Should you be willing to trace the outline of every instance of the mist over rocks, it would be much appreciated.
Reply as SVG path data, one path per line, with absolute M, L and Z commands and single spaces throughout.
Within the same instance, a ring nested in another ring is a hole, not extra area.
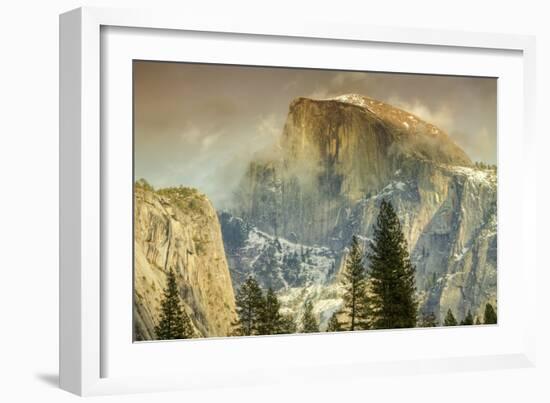
M 342 307 L 341 273 L 352 236 L 356 235 L 364 249 L 368 249 L 382 199 L 391 202 L 399 218 L 416 272 L 417 295 L 421 313 L 433 312 L 440 323 L 449 308 L 460 321 L 470 310 L 473 316 L 482 317 L 486 302 L 496 307 L 497 284 L 497 168 L 473 163 L 443 130 L 406 111 L 362 95 L 350 94 L 328 99 L 297 98 L 290 105 L 284 128 L 271 146 L 254 155 L 232 195 L 228 208 L 216 211 L 208 197 L 194 188 L 178 187 L 155 190 L 143 180 L 135 183 L 134 223 L 135 227 L 134 308 L 135 336 L 137 340 L 154 340 L 163 288 L 169 271 L 175 271 L 181 305 L 189 317 L 197 337 L 232 336 L 236 319 L 235 293 L 249 276 L 253 276 L 264 290 L 273 289 L 279 298 L 282 313 L 300 323 L 306 302 L 311 302 L 321 330 L 325 330 L 330 317 Z
M 276 288 L 282 294 L 296 287 L 283 281 L 268 281 L 265 272 L 246 262 L 265 254 L 263 246 L 255 248 L 250 240 L 253 233 L 262 233 L 275 239 L 315 249 L 328 248 L 334 257 L 335 267 L 340 268 L 347 244 L 355 234 L 366 240 L 371 237 L 380 201 L 384 199 L 392 203 L 400 219 L 417 273 L 417 289 L 422 311 L 434 312 L 440 320 L 450 307 L 460 319 L 471 309 L 473 316 L 481 316 L 485 302 L 496 304 L 497 237 L 496 228 L 497 181 L 495 168 L 477 166 L 444 131 L 408 112 L 379 101 L 355 93 L 330 99 L 297 98 L 290 104 L 287 120 L 272 159 L 265 156 L 250 163 L 235 194 L 231 214 L 246 223 L 246 249 L 234 249 L 229 264 L 235 287 L 235 276 L 253 273 L 262 282 Z M 300 285 L 306 300 L 313 287 L 336 287 L 337 269 L 327 274 L 322 282 L 318 279 Z M 279 272 L 301 272 L 302 268 L 294 264 L 294 268 L 279 266 Z M 324 315 L 318 301 L 318 314 Z M 324 294 L 317 289 L 316 295 Z

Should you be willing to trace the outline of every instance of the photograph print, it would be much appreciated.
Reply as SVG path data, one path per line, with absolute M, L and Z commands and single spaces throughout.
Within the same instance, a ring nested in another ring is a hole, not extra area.
M 495 78 L 145 61 L 133 61 L 134 152 L 133 203 L 133 341 L 232 337 L 455 326 L 497 325 L 497 82 Z

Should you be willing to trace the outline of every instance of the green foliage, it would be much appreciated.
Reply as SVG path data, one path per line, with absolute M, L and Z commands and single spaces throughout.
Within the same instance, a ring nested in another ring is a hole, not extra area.
M 302 326 L 301 333 L 314 333 L 319 332 L 319 325 L 313 313 L 313 305 L 311 301 L 305 303 L 305 308 L 302 320 Z
M 155 191 L 154 190 L 153 186 L 148 183 L 144 178 L 139 178 L 135 183 L 135 187 L 137 188 L 141 188 L 145 190 L 151 191 Z
M 284 284 L 277 272 L 276 269 L 279 264 L 277 255 L 278 253 L 276 243 L 274 240 L 268 240 L 260 255 L 255 260 L 252 266 L 254 273 L 258 276 L 262 278 L 262 282 L 265 287 L 269 287 L 276 288 L 280 287 Z
M 337 316 L 339 312 L 334 312 L 330 318 L 328 324 L 326 332 L 336 332 L 341 331 L 343 330 Z
M 484 316 L 484 324 L 497 324 L 497 314 L 493 307 L 490 303 L 487 303 L 485 307 Z
M 156 337 L 159 340 L 184 339 L 194 337 L 194 332 L 189 318 L 183 309 L 180 303 L 176 278 L 174 271 L 170 270 L 167 279 L 167 286 L 164 290 L 161 305 L 161 311 L 159 323 L 155 328 Z
M 271 288 L 269 288 L 263 302 L 260 313 L 260 322 L 258 328 L 259 334 L 269 335 L 272 334 L 280 334 L 282 327 L 282 318 L 279 312 L 280 304 L 275 294 Z
M 368 327 L 365 312 L 368 306 L 368 302 L 366 298 L 366 275 L 363 263 L 364 259 L 364 254 L 356 236 L 353 235 L 350 250 L 346 258 L 345 266 L 342 278 L 342 283 L 344 290 L 343 298 L 344 302 L 344 310 L 350 318 L 349 330 L 364 329 Z
M 188 213 L 193 213 L 199 215 L 204 215 L 205 213 L 204 209 L 207 203 L 204 195 L 200 193 L 197 189 L 180 186 L 176 187 L 170 187 L 157 190 L 156 193 L 170 200 L 170 202 L 175 204 L 182 210 Z
M 484 169 L 488 166 L 486 164 L 480 161 L 476 161 L 475 163 L 475 167 L 480 169 Z
M 478 161 L 474 164 L 476 168 L 486 170 L 491 170 L 496 172 L 497 168 L 497 165 L 493 164 L 487 164 L 483 162 L 479 161 Z
M 204 205 L 204 201 L 198 198 L 193 197 L 195 198 L 190 198 L 187 200 L 187 205 L 182 205 L 180 204 L 183 208 L 188 210 L 194 213 L 199 215 L 203 215 L 205 214 L 203 209 Z
M 457 321 L 452 312 L 451 309 L 448 309 L 448 311 L 445 317 L 444 322 L 444 326 L 457 326 Z
M 282 315 L 280 312 L 280 303 L 274 291 L 270 287 L 264 295 L 262 290 L 258 283 L 253 277 L 249 277 L 238 290 L 236 300 L 238 319 L 233 325 L 234 329 L 233 334 L 241 336 L 258 335 L 289 334 L 296 333 L 297 329 L 295 319 L 290 315 Z
M 439 324 L 436 316 L 433 311 L 428 313 L 424 313 L 422 316 L 419 326 L 424 328 L 429 327 L 435 327 Z
M 249 277 L 243 284 L 238 291 L 236 297 L 236 304 L 238 319 L 236 323 L 233 323 L 235 334 L 245 336 L 261 334 L 260 333 L 261 316 L 264 308 L 264 301 L 261 288 L 253 277 Z
M 406 328 L 414 327 L 416 323 L 417 308 L 415 280 L 415 268 L 410 261 L 407 244 L 398 218 L 391 204 L 383 199 L 374 230 L 374 240 L 370 245 L 368 256 L 370 263 L 370 280 L 371 290 L 370 313 L 371 317 L 370 322 L 371 327 L 377 329 Z
M 173 200 L 179 199 L 183 199 L 188 198 L 192 196 L 199 196 L 200 194 L 196 189 L 182 186 L 176 187 L 171 187 L 160 189 L 156 192 L 160 195 L 165 196 Z
M 295 319 L 292 315 L 282 315 L 281 317 L 279 334 L 292 334 L 297 332 L 297 327 Z
M 479 317 L 476 316 L 475 323 L 475 325 L 480 325 L 482 324 L 479 318 Z
M 472 325 L 474 324 L 474 320 L 470 310 L 468 310 L 467 314 L 463 320 L 461 321 L 460 325 Z

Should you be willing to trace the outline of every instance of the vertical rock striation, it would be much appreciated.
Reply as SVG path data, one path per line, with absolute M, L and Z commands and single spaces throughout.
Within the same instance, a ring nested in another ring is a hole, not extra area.
M 468 310 L 479 317 L 485 302 L 496 302 L 496 265 L 497 255 L 496 214 L 497 192 L 496 170 L 476 167 L 465 153 L 440 129 L 405 111 L 370 98 L 352 94 L 326 100 L 299 98 L 292 102 L 276 156 L 256 160 L 251 163 L 237 192 L 234 213 L 259 230 L 296 243 L 329 248 L 341 257 L 353 234 L 358 234 L 366 243 L 372 235 L 372 229 L 378 213 L 378 204 L 383 198 L 391 201 L 399 215 L 417 271 L 417 284 L 422 310 L 435 312 L 441 318 L 450 307 L 460 320 Z
M 198 337 L 226 336 L 230 335 L 232 322 L 236 319 L 234 294 L 225 255 L 220 228 L 216 212 L 207 198 L 194 189 L 180 187 L 155 191 L 144 182 L 138 181 L 135 186 L 134 223 L 134 250 L 135 256 L 134 279 L 134 307 L 135 337 L 139 340 L 152 340 L 156 338 L 154 328 L 158 321 L 162 290 L 166 285 L 166 275 L 171 270 L 175 271 L 182 305 L 191 319 Z

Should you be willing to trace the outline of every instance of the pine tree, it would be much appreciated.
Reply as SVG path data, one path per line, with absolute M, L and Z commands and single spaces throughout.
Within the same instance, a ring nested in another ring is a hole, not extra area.
M 444 326 L 457 326 L 457 322 L 450 308 L 449 308 L 444 320 Z
M 370 269 L 369 273 L 370 279 L 372 327 L 377 329 L 404 328 L 414 327 L 416 323 L 417 308 L 415 280 L 415 268 L 410 261 L 407 244 L 398 218 L 391 203 L 382 200 L 374 232 L 374 241 L 370 243 L 370 249 L 368 256 L 370 263 Z
M 481 325 L 481 321 L 480 321 L 479 317 L 476 316 L 475 323 L 475 325 Z
M 334 312 L 331 316 L 329 320 L 326 332 L 336 332 L 341 331 L 343 330 L 341 325 L 337 318 L 338 312 Z
M 461 321 L 460 325 L 472 325 L 474 324 L 474 320 L 470 310 L 468 310 L 467 314 L 463 320 Z
M 343 272 L 342 284 L 344 288 L 343 301 L 344 299 L 344 310 L 350 319 L 349 331 L 357 328 L 366 327 L 365 322 L 360 320 L 365 318 L 360 318 L 365 308 L 366 276 L 365 269 L 363 264 L 364 258 L 364 254 L 355 234 L 352 238 L 349 252 L 346 258 L 344 271 Z
M 163 292 L 163 297 L 161 303 L 161 310 L 159 323 L 155 328 L 156 337 L 159 340 L 184 339 L 194 337 L 194 331 L 188 316 L 183 309 L 180 303 L 176 278 L 174 271 L 170 270 L 167 277 L 167 286 Z
M 313 313 L 313 305 L 311 301 L 305 303 L 305 308 L 302 320 L 302 333 L 314 333 L 319 332 L 319 326 L 316 318 Z
M 282 315 L 278 334 L 292 334 L 297 332 L 297 327 L 295 319 L 292 315 Z
M 430 312 L 428 313 L 424 313 L 422 316 L 420 323 L 420 327 L 425 327 L 423 328 L 430 327 L 437 327 L 438 325 L 438 321 L 434 312 Z
M 493 307 L 490 303 L 487 303 L 485 307 L 484 316 L 484 324 L 497 324 L 497 314 Z
M 359 300 L 357 316 L 356 323 L 356 329 L 367 330 L 371 328 L 371 321 L 373 316 L 371 307 L 370 303 L 370 299 L 367 293 L 367 284 L 364 293 Z
M 281 326 L 282 318 L 279 312 L 280 304 L 273 290 L 269 288 L 266 294 L 262 307 L 260 314 L 260 321 L 258 329 L 259 333 L 265 335 L 275 334 L 279 334 Z
M 238 318 L 237 322 L 233 323 L 234 329 L 234 333 L 237 335 L 246 336 L 259 334 L 262 310 L 263 310 L 264 301 L 261 288 L 255 279 L 249 276 L 239 289 L 236 296 L 236 305 Z

